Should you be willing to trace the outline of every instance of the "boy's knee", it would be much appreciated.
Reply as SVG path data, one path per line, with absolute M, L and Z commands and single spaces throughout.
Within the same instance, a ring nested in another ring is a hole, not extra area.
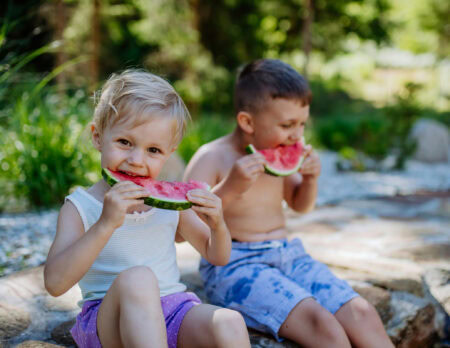
M 152 294 L 157 293 L 159 294 L 158 280 L 153 272 L 149 267 L 143 266 L 136 266 L 121 272 L 116 278 L 114 282 L 118 288 L 121 295 L 132 297 L 145 297 Z
M 229 337 L 230 342 L 237 341 L 242 341 L 242 339 L 248 337 L 248 333 L 246 325 L 244 320 L 241 314 L 237 311 L 223 308 L 216 311 L 217 315 L 217 320 L 213 321 L 214 328 L 214 332 L 216 336 L 225 337 Z
M 353 314 L 354 318 L 357 322 L 362 322 L 366 323 L 377 322 L 379 321 L 379 317 L 377 312 L 375 308 L 366 300 L 362 298 L 358 298 L 353 301 L 349 302 L 349 306 L 351 307 L 351 313 Z

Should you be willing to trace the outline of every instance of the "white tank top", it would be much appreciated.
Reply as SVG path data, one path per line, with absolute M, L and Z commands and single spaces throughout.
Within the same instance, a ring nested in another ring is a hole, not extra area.
M 144 265 L 150 267 L 157 278 L 161 296 L 184 291 L 187 287 L 180 282 L 180 275 L 176 260 L 175 235 L 179 219 L 179 211 L 152 208 L 149 212 L 127 214 L 123 225 L 114 231 L 109 240 L 87 272 L 79 282 L 82 294 L 82 299 L 79 303 L 80 307 L 85 301 L 103 298 L 119 273 L 134 266 Z M 86 232 L 99 218 L 102 211 L 103 204 L 83 189 L 78 188 L 65 199 L 73 203 L 78 210 Z

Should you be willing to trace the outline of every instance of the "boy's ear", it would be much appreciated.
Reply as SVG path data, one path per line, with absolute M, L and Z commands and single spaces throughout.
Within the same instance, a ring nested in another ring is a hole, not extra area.
M 252 115 L 249 113 L 244 111 L 240 111 L 236 116 L 238 125 L 244 132 L 249 134 L 253 134 L 254 130 L 254 124 Z
M 101 136 L 98 130 L 94 124 L 91 124 L 90 129 L 91 127 L 91 133 L 93 146 L 99 151 L 101 151 Z

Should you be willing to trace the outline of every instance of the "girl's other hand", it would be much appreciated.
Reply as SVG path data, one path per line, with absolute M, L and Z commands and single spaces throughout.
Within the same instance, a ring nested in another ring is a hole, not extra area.
M 194 210 L 198 215 L 212 230 L 216 230 L 220 225 L 224 224 L 224 221 L 222 207 L 222 202 L 220 198 L 216 195 L 208 190 L 200 189 L 195 189 L 188 192 L 187 195 L 188 200 L 193 203 L 192 210 Z
M 116 184 L 106 193 L 104 197 L 102 214 L 99 221 L 115 230 L 123 224 L 126 214 L 130 208 L 138 206 L 144 202 L 143 198 L 149 195 L 146 189 L 130 181 L 124 181 Z

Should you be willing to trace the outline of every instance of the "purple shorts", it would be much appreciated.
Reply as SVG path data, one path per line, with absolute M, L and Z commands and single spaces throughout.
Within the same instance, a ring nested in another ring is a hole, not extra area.
M 168 345 L 169 348 L 175 348 L 177 344 L 178 333 L 183 319 L 187 312 L 194 306 L 202 302 L 194 293 L 186 292 L 180 292 L 161 297 L 161 304 L 166 325 Z M 87 301 L 83 305 L 81 313 L 77 316 L 75 326 L 71 329 L 71 333 L 76 343 L 79 348 L 98 348 L 102 347 L 97 332 L 97 317 L 102 299 Z

